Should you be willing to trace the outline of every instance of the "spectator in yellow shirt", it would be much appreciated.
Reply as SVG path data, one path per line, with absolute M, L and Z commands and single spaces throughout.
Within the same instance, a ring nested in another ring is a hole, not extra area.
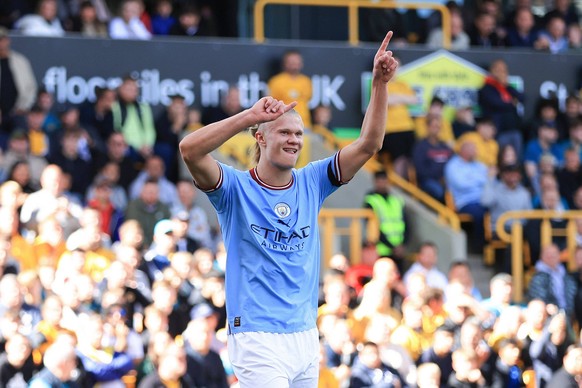
M 435 115 L 441 118 L 441 129 L 438 138 L 452 147 L 455 139 L 451 122 L 443 116 L 443 111 L 445 103 L 442 99 L 434 95 L 428 107 L 426 116 L 419 117 L 415 120 L 416 130 L 416 135 L 418 139 L 424 139 L 427 135 L 427 121 L 426 119 L 428 115 Z
M 297 51 L 291 50 L 284 53 L 282 60 L 282 71 L 271 78 L 268 82 L 268 88 L 271 96 L 275 99 L 289 103 L 293 101 L 297 101 L 297 105 L 295 109 L 301 116 L 305 128 L 311 128 L 312 124 L 309 106 L 309 102 L 312 96 L 312 83 L 310 77 L 301 73 L 303 66 L 303 60 L 302 55 Z
M 388 117 L 386 125 L 386 132 L 381 150 L 380 149 L 379 155 L 383 154 L 388 156 L 396 173 L 401 176 L 406 176 L 407 166 L 411 158 L 413 148 L 415 141 L 415 123 L 408 110 L 409 106 L 420 103 L 420 100 L 415 91 L 406 83 L 394 77 L 388 85 L 388 106 L 387 111 Z
M 455 151 L 458 153 L 461 146 L 464 142 L 469 141 L 474 143 L 477 149 L 476 160 L 483 163 L 488 167 L 493 167 L 497 165 L 497 159 L 499 148 L 497 141 L 495 139 L 496 129 L 492 120 L 488 119 L 481 119 L 476 122 L 475 132 L 468 132 L 462 135 L 458 140 L 455 146 Z

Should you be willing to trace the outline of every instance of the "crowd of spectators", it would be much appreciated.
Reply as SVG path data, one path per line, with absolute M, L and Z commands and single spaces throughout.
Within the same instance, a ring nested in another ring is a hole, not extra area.
M 178 142 L 185 133 L 242 110 L 237 88 L 229 88 L 220 106 L 201 111 L 186 105 L 183 95 L 170 95 L 171 103 L 159 112 L 140 100 L 137 80 L 125 76 L 117 89 L 96 89 L 96 101 L 77 106 L 55 106 L 52 94 L 38 87 L 27 59 L 11 49 L 7 29 L 0 29 L 1 112 L 0 137 L 0 376 L 0 386 L 41 386 L 63 380 L 83 386 L 154 386 L 223 387 L 236 384 L 226 353 L 224 274 L 226 256 L 218 232 L 210 227 L 207 214 L 197 203 L 197 192 L 178 156 Z M 512 304 L 512 275 L 501 272 L 491 280 L 490 297 L 483 299 L 465 262 L 454 262 L 446 275 L 437 270 L 438 244 L 426 242 L 414 253 L 415 261 L 409 269 L 398 252 L 408 252 L 407 241 L 389 242 L 399 263 L 387 258 L 376 259 L 366 276 L 350 276 L 356 270 L 342 254 L 334 257 L 322 280 L 318 325 L 321 335 L 321 387 L 408 386 L 519 386 L 529 379 L 539 386 L 576 386 L 582 380 L 580 330 L 582 319 L 582 247 L 575 250 L 576 273 L 568 273 L 563 265 L 565 241 L 557 237 L 551 246 L 539 247 L 539 223 L 527 222 L 525 232 L 531 244 L 532 271 L 527 305 Z M 459 107 L 452 123 L 443 115 L 444 101 L 434 96 L 424 117 L 411 118 L 406 106 L 422 103 L 408 85 L 400 81 L 390 83 L 389 120 L 383 154 L 397 172 L 411 180 L 439 201 L 451 194 L 457 211 L 472 215 L 474 247 L 483 246 L 483 217 L 488 211 L 493 225 L 504 211 L 520 209 L 582 209 L 582 105 L 576 93 L 569 96 L 562 112 L 555 99 L 541 100 L 533 119 L 526 121 L 520 111 L 523 95 L 507 83 L 508 68 L 504 60 L 493 60 L 478 99 L 484 117 L 475 117 L 471 107 Z M 118 17 L 114 17 L 105 1 L 68 2 L 39 0 L 36 8 L 27 8 L 27 2 L 1 2 L 0 24 L 28 35 L 61 36 L 69 31 L 110 38 L 150 39 L 154 35 L 235 36 L 227 16 L 221 17 L 226 2 L 156 1 L 155 6 L 136 0 L 123 0 Z M 476 32 L 462 27 L 469 10 L 450 4 L 454 48 L 505 46 L 527 46 L 552 52 L 579 46 L 580 23 L 569 0 L 556 0 L 555 8 L 536 20 L 528 2 L 520 1 L 513 12 L 505 13 L 495 1 L 482 0 L 474 16 Z M 284 55 L 281 72 L 269 80 L 269 88 L 287 101 L 289 91 L 306 106 L 312 92 L 309 77 L 302 74 L 302 54 L 292 50 Z M 399 30 L 403 43 L 440 43 L 438 14 L 426 14 L 415 31 Z M 314 133 L 333 143 L 329 107 L 300 112 Z M 522 23 L 548 27 L 548 34 L 522 31 Z M 554 32 L 561 20 L 568 32 L 566 42 Z M 375 17 L 400 18 L 396 11 L 381 11 Z M 582 246 L 582 220 L 578 224 L 578 242 Z M 510 272 L 502 257 L 499 270 Z M 563 226 L 565 221 L 554 218 L 552 225 Z
M 61 36 L 72 33 L 90 37 L 109 37 L 115 39 L 151 39 L 158 36 L 207 37 L 239 37 L 238 18 L 247 12 L 235 0 L 157 0 L 153 1 L 133 0 L 112 1 L 100 0 L 69 1 L 61 0 L 38 0 L 34 1 L 5 1 L 0 6 L 0 25 L 25 35 L 36 36 Z M 528 48 L 553 53 L 582 48 L 582 32 L 578 10 L 571 0 L 558 0 L 547 6 L 533 6 L 532 0 L 520 0 L 513 2 L 504 2 L 497 0 L 478 0 L 456 1 L 450 0 L 445 4 L 450 13 L 451 49 L 460 50 L 476 47 L 487 48 L 495 47 Z M 395 31 L 395 39 L 400 45 L 423 44 L 433 48 L 441 47 L 443 43 L 442 15 L 433 9 L 369 9 L 363 8 L 360 12 L 362 40 L 381 41 L 387 27 Z M 339 36 L 346 32 L 338 30 Z

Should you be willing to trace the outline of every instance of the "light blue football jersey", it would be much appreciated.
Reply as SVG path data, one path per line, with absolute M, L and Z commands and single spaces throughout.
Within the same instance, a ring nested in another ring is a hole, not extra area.
M 206 192 L 217 212 L 227 252 L 226 273 L 226 306 L 230 333 L 251 332 L 294 333 L 316 328 L 319 275 L 320 271 L 320 240 L 318 224 L 318 213 L 325 199 L 339 187 L 342 181 L 338 163 L 339 153 L 328 158 L 313 162 L 298 170 L 293 169 L 291 182 L 286 187 L 272 187 L 261 181 L 255 170 L 241 171 L 220 163 L 221 175 L 216 189 Z

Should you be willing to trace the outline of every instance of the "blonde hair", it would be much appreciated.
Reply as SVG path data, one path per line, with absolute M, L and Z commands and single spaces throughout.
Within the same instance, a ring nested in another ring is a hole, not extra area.
M 256 133 L 260 131 L 264 133 L 265 129 L 271 122 L 266 122 L 264 123 L 256 124 L 247 128 L 250 132 L 254 139 L 256 134 Z M 255 165 L 258 164 L 260 157 L 260 147 L 257 141 L 253 148 L 250 152 L 250 159 Z M 283 114 L 279 118 L 287 114 L 293 114 L 301 119 L 300 115 L 295 109 L 291 109 Z

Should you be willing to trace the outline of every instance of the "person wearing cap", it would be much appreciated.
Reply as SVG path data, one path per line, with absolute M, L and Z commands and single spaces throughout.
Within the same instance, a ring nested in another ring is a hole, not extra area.
M 5 149 L 7 140 L 12 127 L 19 123 L 23 126 L 24 122 L 22 116 L 33 104 L 35 100 L 37 91 L 37 83 L 30 62 L 24 55 L 11 49 L 11 40 L 6 28 L 0 26 L 0 85 L 2 92 L 0 95 L 0 110 L 1 114 L 0 129 L 0 146 Z
M 151 285 L 156 280 L 161 280 L 163 277 L 163 270 L 170 265 L 170 259 L 175 250 L 175 239 L 173 234 L 174 228 L 174 223 L 169 219 L 162 219 L 156 223 L 153 233 L 153 241 L 151 247 L 144 255 L 144 259 L 140 265 L 140 269 L 148 276 Z

